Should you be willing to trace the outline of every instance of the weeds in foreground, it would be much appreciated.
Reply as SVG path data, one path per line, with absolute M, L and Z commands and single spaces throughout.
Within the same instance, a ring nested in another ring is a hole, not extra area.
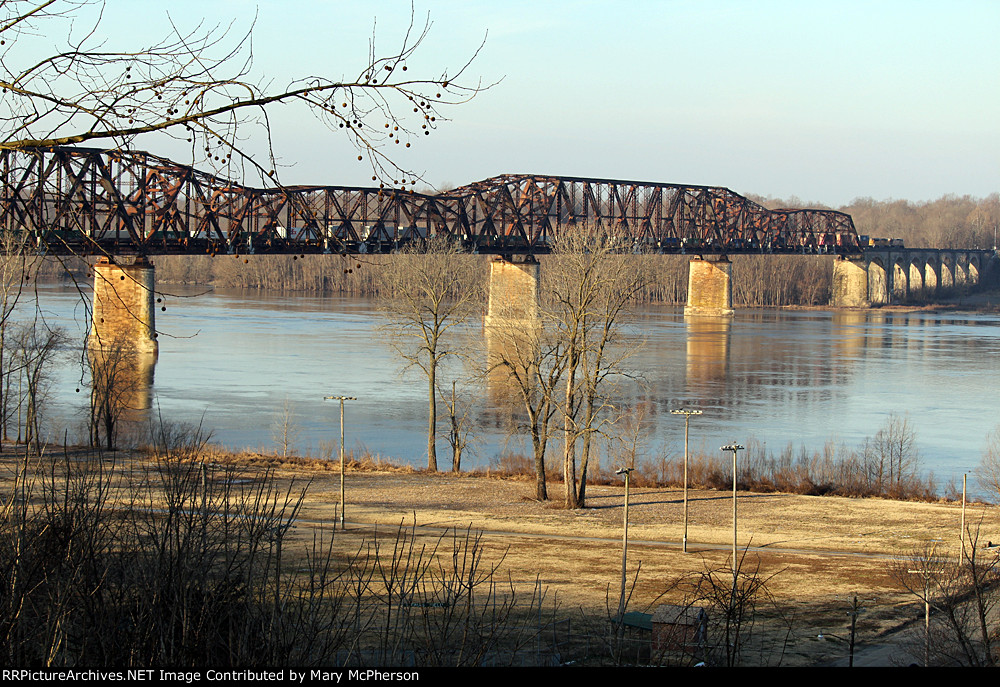
M 403 526 L 360 540 L 347 541 L 324 529 L 307 538 L 293 531 L 308 483 L 278 487 L 269 468 L 253 470 L 206 460 L 195 445 L 162 447 L 152 464 L 131 465 L 98 452 L 63 452 L 57 456 L 25 452 L 3 483 L 0 510 L 0 653 L 6 666 L 77 666 L 339 666 L 498 665 L 541 661 L 538 630 L 545 594 L 538 584 L 525 593 L 484 560 L 484 546 L 478 534 L 452 532 L 430 540 Z

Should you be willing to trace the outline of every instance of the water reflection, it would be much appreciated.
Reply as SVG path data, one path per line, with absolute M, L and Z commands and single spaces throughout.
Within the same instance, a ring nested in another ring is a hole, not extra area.
M 686 376 L 687 382 L 686 391 L 689 397 L 694 398 L 707 399 L 712 393 L 712 389 L 720 382 L 724 382 L 729 372 L 729 354 L 732 317 L 692 316 L 685 317 L 685 325 L 687 332 L 686 350 L 687 354 Z
M 142 436 L 150 426 L 153 404 L 154 376 L 157 357 L 156 353 L 142 352 L 121 348 L 91 349 L 86 355 L 90 382 L 90 437 L 92 443 L 108 444 L 108 434 L 112 436 L 112 445 L 116 436 Z

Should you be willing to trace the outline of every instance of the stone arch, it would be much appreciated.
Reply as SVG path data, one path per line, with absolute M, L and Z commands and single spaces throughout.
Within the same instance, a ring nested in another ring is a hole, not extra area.
M 933 257 L 928 257 L 925 263 L 923 273 L 924 271 L 923 288 L 925 293 L 929 295 L 936 293 L 940 282 L 940 270 L 938 260 Z
M 981 265 L 979 255 L 970 255 L 968 263 L 968 277 L 970 284 L 978 285 L 981 280 Z
M 893 273 L 891 283 L 893 300 L 905 301 L 909 294 L 909 273 L 905 256 L 897 256 L 893 261 Z
M 912 255 L 908 261 L 908 281 L 910 294 L 919 293 L 923 293 L 925 279 L 922 267 L 923 259 Z
M 960 287 L 967 285 L 968 280 L 965 261 L 963 256 L 956 256 L 954 272 L 954 282 L 955 286 Z
M 873 305 L 885 304 L 889 302 L 890 291 L 889 290 L 889 275 L 880 258 L 872 258 L 868 264 L 869 300 Z
M 940 272 L 940 278 L 939 285 L 940 289 L 949 289 L 955 287 L 954 270 L 954 256 L 948 252 L 941 255 Z

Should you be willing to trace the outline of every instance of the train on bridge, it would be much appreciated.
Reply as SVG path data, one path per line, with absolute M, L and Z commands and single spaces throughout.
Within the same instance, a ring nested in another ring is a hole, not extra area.
M 368 253 L 396 251 L 434 236 L 449 236 L 470 252 L 507 255 L 547 253 L 562 231 L 577 225 L 597 225 L 617 235 L 632 251 L 698 254 L 770 253 L 859 254 L 864 248 L 849 214 L 823 209 L 768 209 L 723 187 L 538 175 L 502 175 L 434 195 L 401 189 L 334 186 L 286 186 L 256 189 L 145 152 L 71 147 L 50 147 L 0 152 L 0 232 L 24 238 L 24 248 L 47 254 L 106 255 L 301 253 Z

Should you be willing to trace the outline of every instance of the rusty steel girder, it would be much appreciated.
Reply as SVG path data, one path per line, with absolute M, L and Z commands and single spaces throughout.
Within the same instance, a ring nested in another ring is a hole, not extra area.
M 579 224 L 596 225 L 621 236 L 635 251 L 748 253 L 811 250 L 844 253 L 861 252 L 851 216 L 830 210 L 769 210 L 725 188 L 671 184 L 532 175 L 503 175 L 434 195 L 394 189 L 329 186 L 248 187 L 144 152 L 63 147 L 0 152 L 0 232 L 26 239 L 24 248 L 52 254 L 149 255 L 183 253 L 224 253 L 387 252 L 435 235 L 452 236 L 471 252 L 507 254 L 546 253 L 562 229 Z

